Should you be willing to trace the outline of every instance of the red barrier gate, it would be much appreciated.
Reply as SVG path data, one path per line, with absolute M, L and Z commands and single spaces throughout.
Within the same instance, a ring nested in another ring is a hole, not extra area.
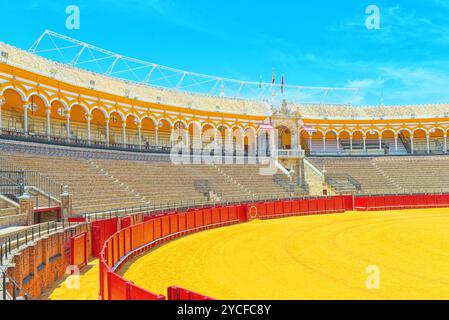
M 72 266 L 77 266 L 80 270 L 85 266 L 87 265 L 88 259 L 88 249 L 87 244 L 88 246 L 87 237 L 87 232 L 85 232 L 70 238 L 72 239 L 71 240 L 71 247 L 70 262 Z
M 118 218 L 110 218 L 112 219 L 102 220 L 92 222 L 92 256 L 98 257 L 102 247 L 105 241 L 117 231 L 117 224 Z

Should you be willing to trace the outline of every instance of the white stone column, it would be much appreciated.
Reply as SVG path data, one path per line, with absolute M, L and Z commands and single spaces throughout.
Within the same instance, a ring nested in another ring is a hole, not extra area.
M 226 143 L 225 148 L 227 153 L 233 154 L 233 150 L 232 141 L 233 143 L 232 136 L 232 131 L 230 130 L 228 130 L 226 134 Z
M 24 134 L 26 138 L 28 135 L 28 106 L 26 103 L 24 106 Z
M 106 128 L 106 145 L 109 146 L 110 144 L 110 126 L 109 128 L 110 120 L 108 119 L 105 120 Z
M 6 103 L 6 99 L 4 99 L 4 98 L 0 96 L 0 134 L 3 128 L 2 125 L 2 109 L 3 105 L 7 104 Z
M 51 137 L 51 107 L 47 107 L 46 112 L 46 130 L 47 140 L 50 141 Z
M 174 144 L 174 129 L 172 126 L 170 133 L 170 145 L 173 146 Z
M 66 116 L 66 124 L 67 138 L 67 142 L 70 143 L 70 138 L 71 140 L 70 133 L 70 113 L 67 113 Z
M 213 130 L 214 138 L 214 142 L 213 147 L 214 145 L 214 150 L 217 151 L 219 145 L 218 142 L 218 129 L 214 127 Z
M 188 127 L 186 128 L 182 128 L 183 148 L 184 146 L 189 154 L 190 152 L 190 136 L 189 132 Z
M 91 119 L 92 117 L 89 113 L 87 116 L 86 114 L 87 126 L 87 140 L 89 146 L 91 143 Z
M 127 143 L 126 138 L 127 140 L 126 133 L 126 123 L 123 123 L 122 126 L 123 143 L 124 148 L 125 147 Z
M 159 146 L 159 135 L 158 133 L 159 129 L 158 125 L 156 125 L 155 130 L 155 142 L 156 146 Z
M 350 152 L 354 151 L 353 150 L 353 138 L 351 134 L 350 139 Z
M 337 147 L 337 153 L 341 152 L 340 151 L 340 139 L 338 135 L 336 139 Z
M 383 137 L 379 136 L 379 151 L 382 151 L 382 138 Z
M 443 152 L 446 153 L 447 153 L 447 148 L 448 150 L 447 145 L 447 134 L 445 131 L 444 135 L 445 133 L 444 138 L 444 148 Z
M 312 152 L 312 136 L 313 135 L 309 134 L 309 151 Z
M 397 154 L 398 150 L 398 136 L 396 133 L 394 137 L 395 143 L 395 151 Z
M 363 152 L 366 152 L 367 151 L 366 146 L 366 138 L 367 140 L 366 136 L 363 136 Z
M 139 149 L 143 148 L 142 147 L 142 126 L 139 122 L 138 127 L 138 133 L 139 145 Z
M 323 153 L 326 153 L 326 138 L 327 137 L 323 136 Z
M 426 136 L 426 140 L 427 154 L 430 154 L 430 134 L 427 133 Z
M 414 137 L 412 134 L 410 138 L 411 144 L 411 154 L 414 154 Z
M 276 129 L 271 129 L 270 132 L 269 146 L 268 147 L 270 151 L 270 155 L 272 156 L 273 155 L 272 152 L 276 148 L 275 143 L 275 133 Z

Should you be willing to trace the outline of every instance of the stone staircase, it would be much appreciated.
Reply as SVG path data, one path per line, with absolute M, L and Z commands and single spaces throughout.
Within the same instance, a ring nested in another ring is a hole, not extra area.
M 20 215 L 19 209 L 18 205 L 14 205 L 11 200 L 7 199 L 0 195 L 0 229 L 15 225 L 19 225 L 26 224 L 27 219 L 26 215 Z

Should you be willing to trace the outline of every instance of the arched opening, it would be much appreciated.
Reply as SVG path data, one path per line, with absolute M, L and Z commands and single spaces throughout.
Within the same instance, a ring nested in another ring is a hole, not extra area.
M 309 148 L 310 135 L 308 131 L 304 129 L 302 129 L 299 136 L 300 138 L 300 144 L 302 149 L 305 150 L 305 151 L 308 155 L 310 151 Z
M 122 146 L 124 142 L 123 139 L 123 129 L 124 131 L 123 124 L 124 122 L 122 116 L 117 112 L 113 112 L 110 114 L 109 129 L 109 141 L 110 145 L 115 146 Z
M 88 139 L 88 135 L 87 114 L 87 110 L 83 107 L 79 105 L 73 105 L 70 110 L 70 138 L 76 141 L 82 141 L 80 140 L 87 141 Z
M 182 121 L 176 121 L 174 124 L 174 143 L 177 144 L 181 144 L 184 146 L 182 147 L 187 147 L 189 143 L 188 138 L 188 129 L 186 124 Z
M 445 149 L 444 142 L 444 137 L 445 133 L 442 129 L 438 128 L 434 128 L 429 131 L 430 138 L 429 136 L 429 145 L 430 153 L 434 153 L 439 154 L 444 153 L 444 147 Z
M 412 133 L 407 129 L 401 129 L 398 133 L 398 145 L 403 145 L 407 153 L 411 153 L 412 151 Z
M 234 127 L 233 129 L 232 127 L 232 149 L 235 154 L 235 155 L 242 156 L 244 153 L 244 133 L 242 128 L 238 127 Z
M 40 96 L 36 95 L 32 95 L 28 100 L 27 104 L 28 108 L 27 112 L 28 122 L 28 133 L 31 135 L 46 135 L 46 104 Z
M 323 137 L 324 137 L 323 132 L 319 131 L 313 131 L 309 137 L 309 145 L 310 153 L 313 154 L 321 154 L 324 152 L 324 148 Z
M 205 124 L 202 129 L 202 133 L 201 135 L 203 148 L 206 146 L 208 146 L 215 141 L 215 131 L 213 126 L 209 124 Z
M 138 117 L 133 114 L 129 114 L 126 118 L 126 145 L 135 147 L 140 146 L 142 141 L 140 139 L 138 126 L 139 128 L 139 121 Z
M 423 129 L 418 129 L 413 132 L 413 149 L 415 154 L 423 154 L 428 153 L 429 149 L 428 151 L 427 132 Z
M 57 138 L 67 138 L 67 126 L 66 115 L 68 112 L 64 105 L 61 101 L 56 100 L 51 103 L 51 114 L 50 112 L 51 120 L 51 135 Z
M 156 138 L 156 125 L 153 119 L 149 118 L 150 117 L 146 117 L 141 120 L 141 132 L 143 144 L 144 144 L 146 149 L 153 145 L 156 146 L 158 145 L 158 142 Z
M 106 141 L 107 132 L 106 131 L 106 118 L 105 114 L 102 110 L 98 109 L 94 109 L 91 113 L 91 141 L 95 144 L 104 144 Z
M 20 94 L 16 90 L 10 89 L 6 89 L 3 94 L 4 102 L 4 106 L 1 106 L 2 112 L 1 126 L 4 130 L 23 131 L 24 127 L 24 111 L 23 107 L 24 103 Z
M 378 154 L 383 151 L 382 146 L 382 142 L 379 135 L 378 131 L 374 130 L 368 130 L 366 133 L 366 152 L 369 153 Z
M 340 147 L 337 143 L 337 133 L 332 130 L 325 133 L 325 140 L 323 143 L 323 152 L 330 154 L 336 154 L 340 152 Z
M 381 133 L 382 144 L 382 148 L 386 154 L 391 154 L 406 153 L 406 151 L 402 143 L 397 139 L 395 141 L 395 132 L 392 130 L 386 130 Z
M 352 152 L 355 153 L 363 153 L 364 151 L 364 147 L 363 132 L 359 131 L 354 131 L 352 137 Z
M 166 147 L 171 147 L 171 133 L 172 127 L 170 122 L 166 119 L 161 119 L 158 124 L 158 140 L 159 146 Z
M 351 147 L 351 137 L 349 132 L 345 130 L 344 130 L 339 133 L 339 137 L 340 151 L 341 149 L 340 153 L 347 153 L 350 151 Z
M 256 134 L 254 129 L 252 128 L 247 128 L 244 133 L 245 134 L 244 139 L 244 151 L 246 155 L 250 156 L 254 156 L 257 154 L 257 150 Z
M 285 126 L 280 126 L 276 128 L 278 133 L 278 138 L 277 145 L 276 147 L 280 149 L 291 149 L 291 140 L 292 142 L 291 132 L 289 128 Z

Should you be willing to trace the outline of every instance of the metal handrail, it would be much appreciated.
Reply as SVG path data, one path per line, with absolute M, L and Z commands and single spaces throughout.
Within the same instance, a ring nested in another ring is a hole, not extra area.
M 63 220 L 56 220 L 58 221 L 53 221 L 31 226 L 26 228 L 12 233 L 2 238 L 0 242 L 0 271 L 3 277 L 0 286 L 0 296 L 6 300 L 15 300 L 20 296 L 27 300 L 32 299 L 32 296 L 22 289 L 13 278 L 7 275 L 6 271 L 11 261 L 10 257 L 20 251 L 22 247 L 27 246 L 28 244 L 60 231 L 66 232 L 70 230 L 70 237 L 77 233 L 77 228 L 81 228 L 85 223 L 68 222 Z M 11 283 L 13 289 L 10 293 L 6 285 L 7 282 Z
M 56 182 L 38 172 L 25 170 L 15 165 L 0 155 L 0 174 L 3 173 L 2 178 L 5 174 L 16 175 L 14 180 L 12 176 L 8 177 L 12 184 L 7 191 L 4 187 L 0 192 L 8 194 L 7 192 L 10 191 L 10 188 L 14 188 L 15 193 L 13 194 L 16 198 L 22 195 L 27 187 L 34 187 L 40 190 L 47 195 L 48 207 L 51 207 L 52 200 L 55 199 L 60 200 L 60 196 L 62 192 L 63 185 Z M 39 207 L 39 198 L 37 195 L 35 203 L 35 207 Z

